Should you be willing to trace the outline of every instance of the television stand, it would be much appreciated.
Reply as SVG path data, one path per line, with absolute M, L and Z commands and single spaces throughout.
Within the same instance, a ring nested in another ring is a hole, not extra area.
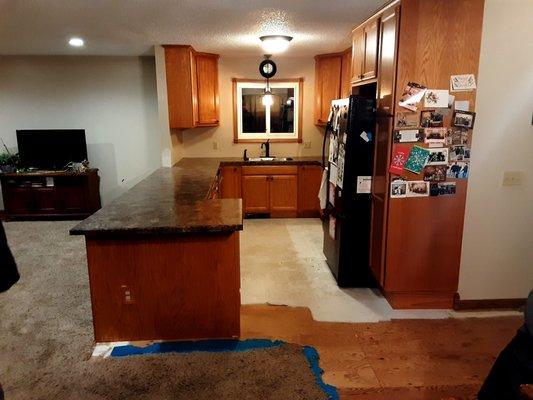
M 0 178 L 6 219 L 84 219 L 98 210 L 101 206 L 99 187 L 98 169 L 90 169 L 83 172 L 49 171 L 20 172 L 12 173 L 0 173 Z

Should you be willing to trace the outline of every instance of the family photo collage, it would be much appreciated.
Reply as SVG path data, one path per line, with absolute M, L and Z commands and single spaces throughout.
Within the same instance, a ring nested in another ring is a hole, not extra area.
M 470 158 L 470 137 L 475 121 L 475 113 L 469 111 L 469 101 L 456 101 L 453 92 L 476 90 L 475 77 L 471 74 L 451 76 L 449 89 L 429 89 L 417 83 L 409 82 L 406 86 L 399 102 L 401 109 L 395 115 L 394 144 L 389 172 L 397 177 L 392 177 L 390 197 L 395 198 L 454 195 L 456 191 L 455 179 L 468 179 Z M 407 180 L 405 170 L 420 176 L 418 180 Z M 445 127 L 445 119 L 451 114 L 451 123 Z

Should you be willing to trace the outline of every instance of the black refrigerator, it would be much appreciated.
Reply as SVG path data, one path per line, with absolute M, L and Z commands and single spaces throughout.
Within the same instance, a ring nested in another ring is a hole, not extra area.
M 323 158 L 327 173 L 326 185 L 327 189 L 323 223 L 324 236 L 323 251 L 330 269 L 340 287 L 376 287 L 369 266 L 369 256 L 371 213 L 371 182 L 373 167 L 376 110 L 375 99 L 353 95 L 348 98 L 332 101 L 332 107 L 324 139 Z

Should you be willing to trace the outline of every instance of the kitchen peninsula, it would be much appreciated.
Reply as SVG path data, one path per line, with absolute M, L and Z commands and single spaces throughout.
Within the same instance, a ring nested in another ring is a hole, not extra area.
M 318 159 L 298 158 L 281 162 L 271 161 L 249 162 L 234 158 L 217 159 L 209 158 L 183 159 L 171 168 L 160 168 L 117 199 L 74 227 L 69 233 L 76 235 L 85 235 L 95 338 L 96 342 L 147 340 L 158 340 L 238 337 L 240 333 L 240 282 L 239 231 L 243 229 L 243 209 L 240 194 L 232 198 L 219 198 L 224 167 L 233 169 L 263 167 L 302 168 L 310 166 L 320 169 Z

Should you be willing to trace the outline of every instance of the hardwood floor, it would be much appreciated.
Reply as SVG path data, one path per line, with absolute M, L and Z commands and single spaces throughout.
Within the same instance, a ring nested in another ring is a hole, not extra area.
M 243 305 L 241 309 L 241 338 L 273 338 L 301 344 L 314 346 L 320 354 L 320 365 L 324 370 L 324 381 L 338 388 L 342 398 L 362 400 L 400 399 L 404 400 L 435 399 L 473 399 L 497 355 L 512 337 L 522 322 L 522 317 L 504 317 L 427 320 L 397 320 L 375 323 L 335 323 L 314 321 L 308 308 L 262 305 Z

